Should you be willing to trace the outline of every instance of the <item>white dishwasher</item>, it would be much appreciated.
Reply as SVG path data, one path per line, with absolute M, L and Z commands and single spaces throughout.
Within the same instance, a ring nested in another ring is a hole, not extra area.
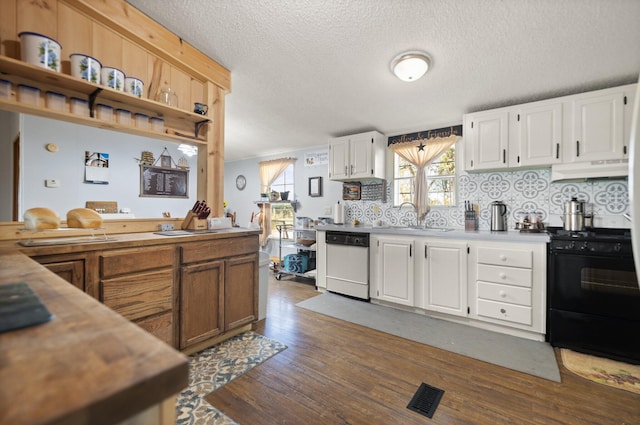
M 362 299 L 369 300 L 369 233 L 364 233 L 333 231 L 326 231 L 326 289 L 332 292 Z

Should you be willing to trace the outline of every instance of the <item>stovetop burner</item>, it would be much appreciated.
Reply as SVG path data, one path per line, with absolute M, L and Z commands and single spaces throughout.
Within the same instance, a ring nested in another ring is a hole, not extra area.
M 632 256 L 632 249 L 630 233 L 629 229 L 607 228 L 594 228 L 587 231 L 567 231 L 562 228 L 546 228 L 551 240 L 549 247 L 551 253 L 578 253 L 588 255 L 613 255 L 617 256 L 622 255 Z
M 552 239 L 570 240 L 577 239 L 604 240 L 630 240 L 630 230 L 621 228 L 594 228 L 582 231 L 569 231 L 559 227 L 551 227 L 546 229 Z

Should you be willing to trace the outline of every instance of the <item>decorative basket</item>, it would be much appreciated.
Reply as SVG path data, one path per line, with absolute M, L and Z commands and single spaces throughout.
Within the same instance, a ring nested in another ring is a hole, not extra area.
M 315 239 L 309 239 L 297 238 L 295 243 L 306 246 L 310 246 L 317 242 L 316 241 Z

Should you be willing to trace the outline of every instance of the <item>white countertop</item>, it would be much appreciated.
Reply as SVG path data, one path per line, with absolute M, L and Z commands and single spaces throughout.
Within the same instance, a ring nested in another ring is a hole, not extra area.
M 402 227 L 385 226 L 357 225 L 344 224 L 344 225 L 329 224 L 325 225 L 317 225 L 316 231 L 339 231 L 363 233 L 378 234 L 399 235 L 419 237 L 432 237 L 448 239 L 485 240 L 512 242 L 524 242 L 545 243 L 549 242 L 549 236 L 546 232 L 534 233 L 527 233 L 516 230 L 504 231 L 490 231 L 486 230 L 470 231 L 466 231 L 462 229 L 455 229 L 444 231 L 437 229 L 417 229 Z

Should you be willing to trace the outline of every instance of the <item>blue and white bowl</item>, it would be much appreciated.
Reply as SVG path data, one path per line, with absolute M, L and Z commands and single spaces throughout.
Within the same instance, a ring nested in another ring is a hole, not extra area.
M 142 80 L 132 77 L 125 77 L 125 92 L 129 93 L 137 97 L 142 97 L 144 88 L 144 84 Z
M 58 72 L 61 72 L 61 45 L 55 40 L 44 35 L 32 32 L 21 32 L 19 35 L 21 46 L 21 56 L 22 60 L 30 64 Z
M 82 54 L 75 53 L 70 55 L 71 71 L 72 76 L 84 79 L 95 84 L 100 84 L 101 78 L 101 73 L 102 65 L 98 60 L 90 56 Z
M 101 84 L 108 87 L 118 91 L 124 91 L 124 85 L 125 74 L 120 70 L 116 68 L 112 67 L 105 67 L 107 66 L 101 68 Z

